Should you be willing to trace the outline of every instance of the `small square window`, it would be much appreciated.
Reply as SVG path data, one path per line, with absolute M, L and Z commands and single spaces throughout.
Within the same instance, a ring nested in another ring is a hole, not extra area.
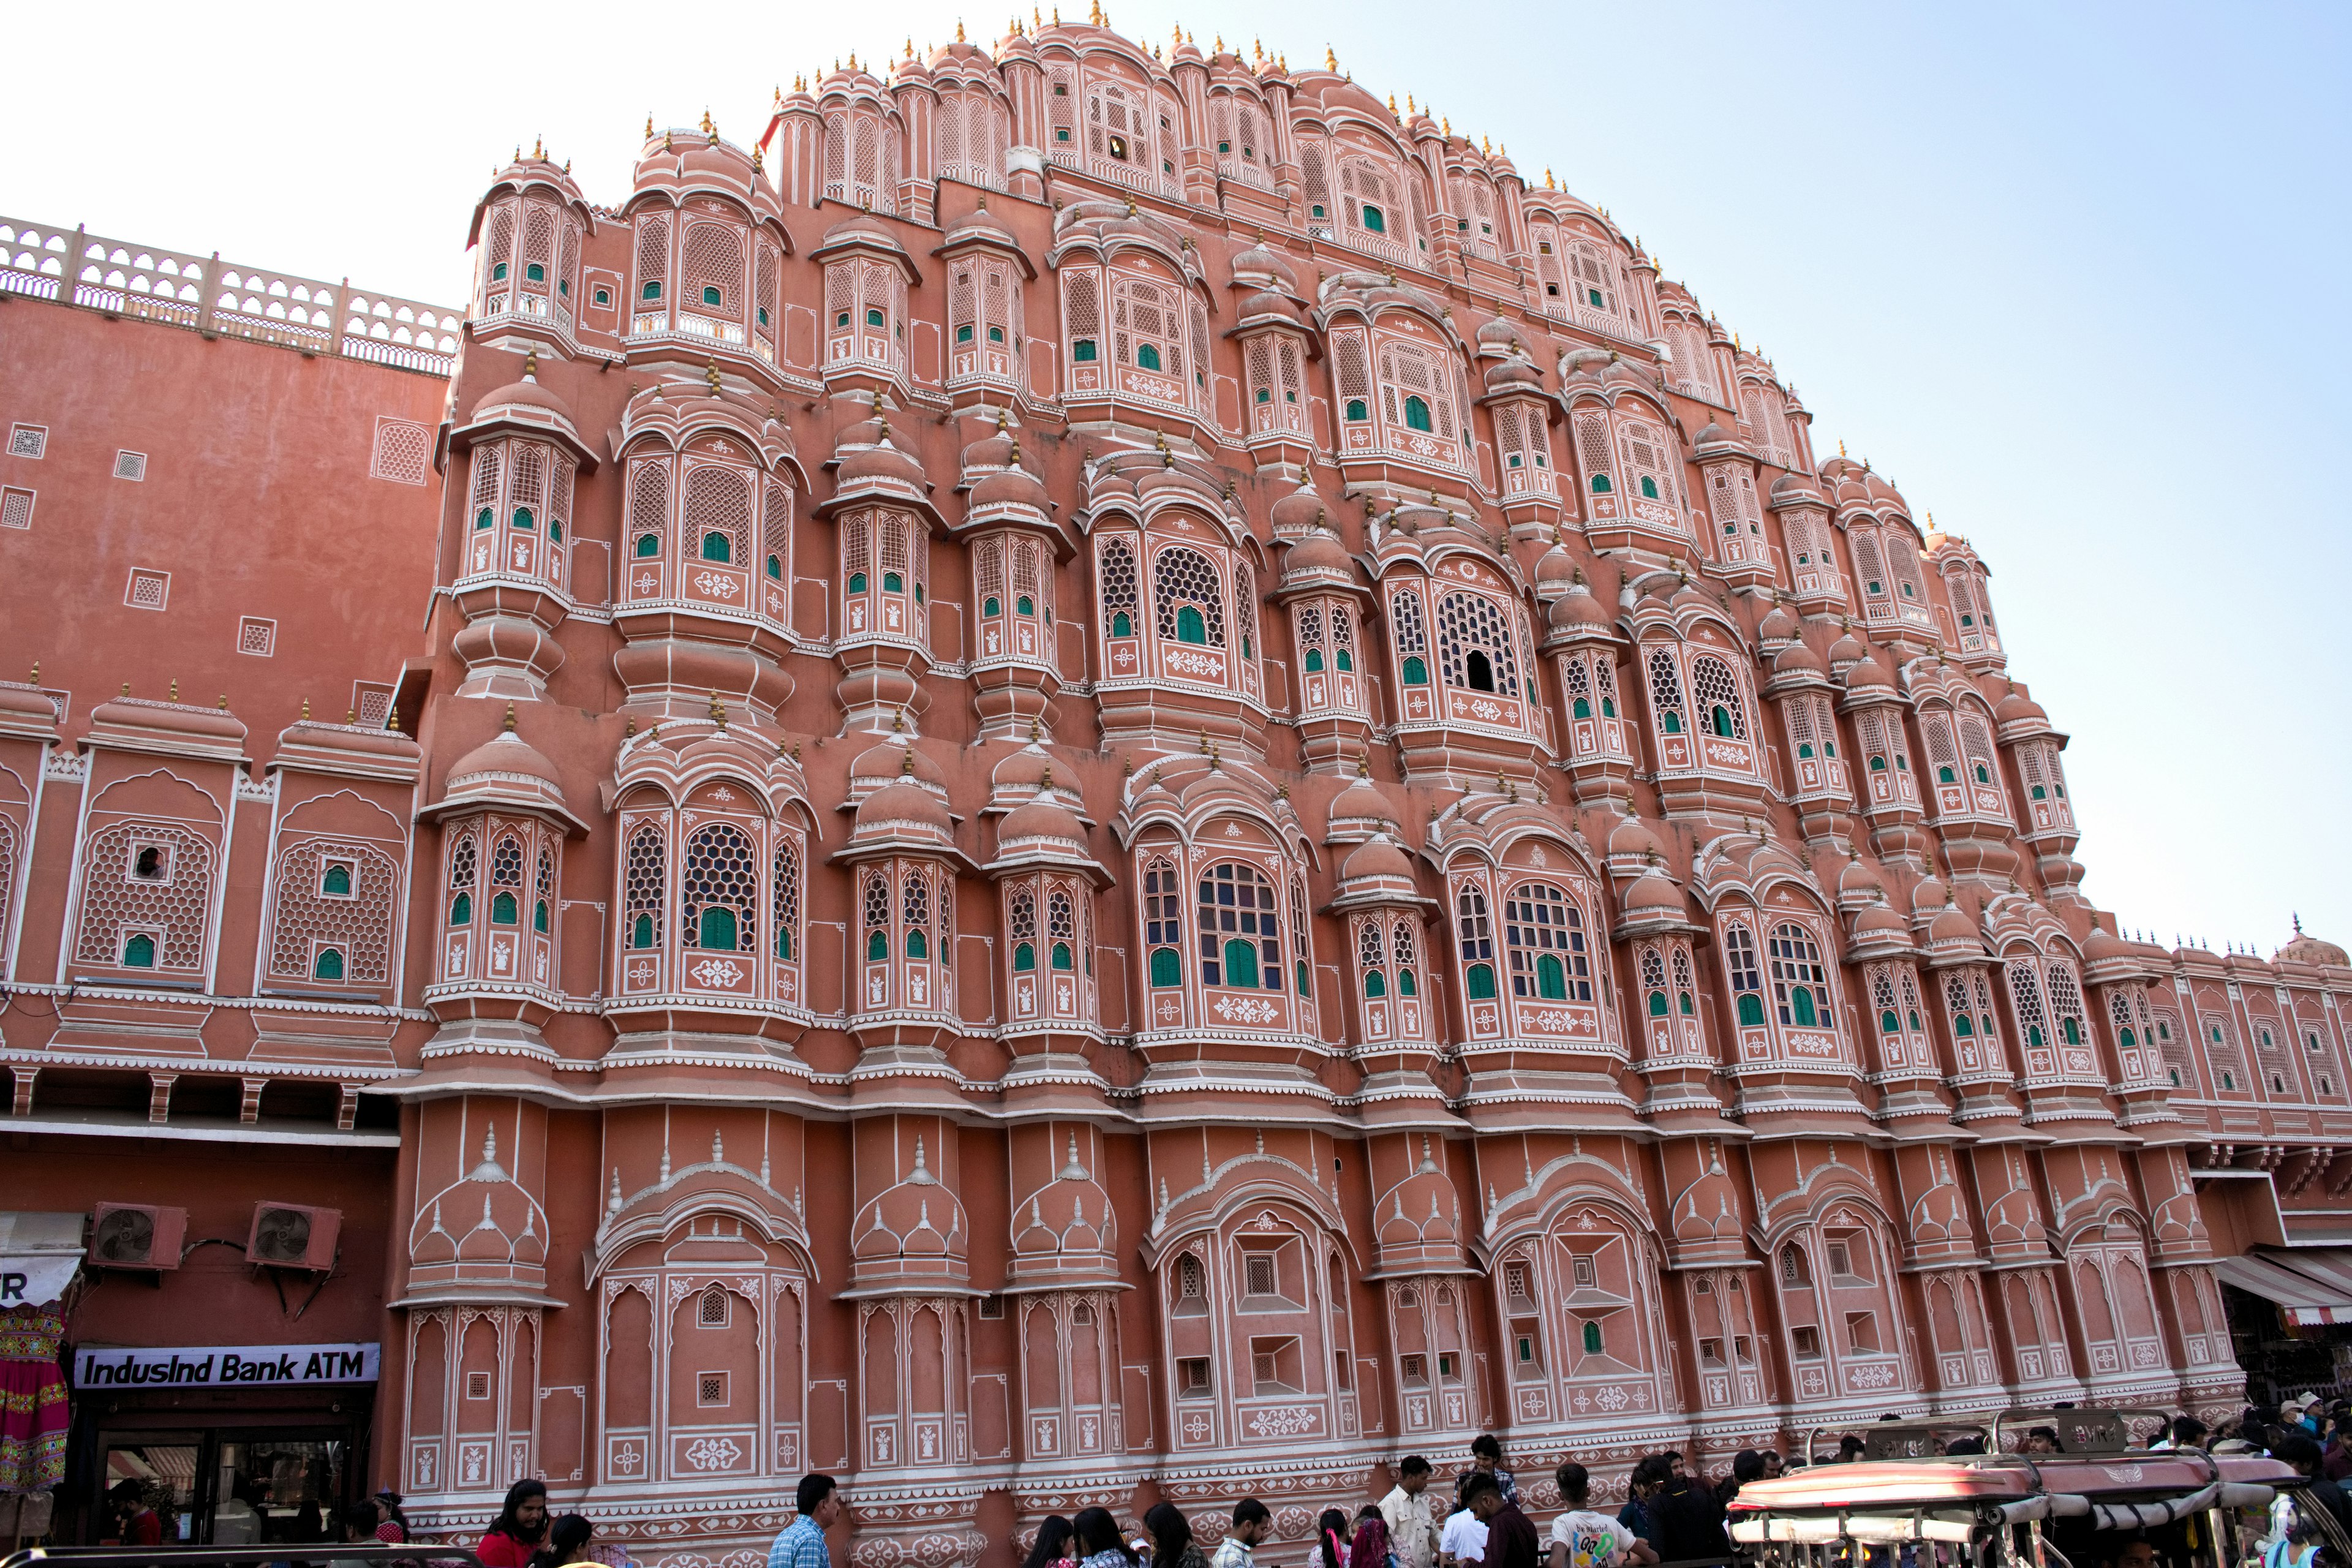
M 125 606 L 145 610 L 163 611 L 167 608 L 171 574 L 144 569 L 133 569 L 130 574 L 124 598 Z
M 1249 1253 L 1244 1258 L 1245 1294 L 1252 1296 L 1278 1296 L 1276 1259 L 1272 1253 Z
M 36 490 L 20 487 L 0 488 L 0 528 L 30 529 L 35 506 Z
M 1702 1364 L 1710 1367 L 1720 1367 L 1726 1364 L 1724 1357 L 1724 1341 L 1717 1338 L 1704 1338 L 1699 1341 L 1699 1352 Z
M 1849 1346 L 1857 1353 L 1878 1353 L 1880 1347 L 1875 1323 L 1874 1315 L 1867 1312 L 1855 1312 L 1845 1315 Z
M 1571 1259 L 1571 1273 L 1573 1285 L 1583 1287 L 1594 1286 L 1596 1280 L 1596 1258 L 1591 1254 L 1574 1254 Z
M 1196 1398 L 1208 1396 L 1212 1391 L 1211 1363 L 1207 1357 L 1180 1359 L 1177 1363 L 1178 1394 L 1180 1397 Z
M 599 307 L 609 307 L 612 301 L 610 289 L 601 286 L 593 290 L 593 303 Z
M 466 1397 L 469 1400 L 488 1401 L 491 1396 L 492 1389 L 491 1374 L 487 1372 L 468 1372 L 466 1380 Z
M 1818 1329 L 1811 1326 L 1798 1326 L 1791 1331 L 1793 1354 L 1800 1359 L 1819 1360 L 1822 1353 Z
M 277 624 L 274 620 L 247 616 L 240 620 L 236 650 L 238 654 L 268 658 L 274 653 L 274 639 Z
M 147 454 L 127 450 L 118 450 L 112 470 L 112 477 L 134 482 L 144 481 L 147 465 Z
M 44 458 L 47 430 L 46 426 L 16 423 L 11 428 L 7 452 L 10 457 L 37 460 Z
M 708 1371 L 698 1373 L 697 1378 L 698 1405 L 701 1407 L 721 1407 L 728 1404 L 729 1373 L 722 1371 Z
M 984 1321 L 1002 1321 L 1004 1317 L 1004 1299 L 1000 1295 L 991 1295 L 981 1298 L 978 1311 L 979 1318 Z
M 126 879 L 135 881 L 167 884 L 172 880 L 173 853 L 171 846 L 153 842 L 134 840 L 131 846 L 126 868 Z
M 1438 1366 L 1441 1379 L 1448 1381 L 1458 1380 L 1460 1374 L 1459 1357 L 1456 1352 L 1440 1352 L 1438 1359 Z
M 377 417 L 369 477 L 395 483 L 421 486 L 427 481 L 432 437 L 425 425 L 387 416 Z
M 1427 1380 L 1427 1357 L 1419 1353 L 1408 1353 L 1401 1357 L 1401 1369 L 1402 1380 L 1407 1386 L 1425 1386 Z
M 320 869 L 319 892 L 320 897 L 349 900 L 357 898 L 358 870 L 356 863 L 349 859 L 331 858 L 324 862 Z

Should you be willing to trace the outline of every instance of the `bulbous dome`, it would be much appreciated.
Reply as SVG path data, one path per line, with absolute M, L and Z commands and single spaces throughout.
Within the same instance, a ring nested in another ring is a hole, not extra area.
M 2294 938 L 2278 951 L 2275 956 L 2279 959 L 2316 965 L 2343 967 L 2347 965 L 2347 951 L 2341 946 L 2303 932 L 2298 918 Z
M 1685 909 L 1683 892 L 1654 865 L 1635 879 L 1623 897 L 1623 909 L 1627 915 L 1664 913 L 1682 914 Z
M 998 826 L 999 848 L 1015 840 L 1056 839 L 1075 847 L 1081 853 L 1085 851 L 1086 831 L 1077 816 L 1048 796 L 1036 797 L 1009 813 Z
M 871 447 L 844 458 L 837 468 L 838 483 L 845 487 L 858 482 L 883 481 L 921 489 L 927 483 L 922 468 L 914 458 L 892 446 L 887 444 Z
M 1334 832 L 1344 826 L 1361 831 L 1368 825 L 1395 825 L 1400 817 L 1396 807 L 1379 784 L 1368 776 L 1360 774 L 1333 799 L 1327 814 L 1328 822 Z
M 1773 657 L 1772 669 L 1775 676 L 1805 675 L 1826 676 L 1826 670 L 1820 658 L 1801 641 L 1792 641 Z
M 1261 243 L 1253 245 L 1234 255 L 1231 265 L 1235 279 L 1272 286 L 1287 294 L 1296 295 L 1297 290 L 1296 275 L 1287 261 L 1272 249 Z
M 1517 331 L 1508 321 L 1497 315 L 1480 326 L 1475 332 L 1475 342 L 1481 348 L 1493 348 L 1507 352 L 1517 345 Z
M 1612 859 L 1627 858 L 1658 863 L 1664 859 L 1661 843 L 1637 817 L 1629 815 L 1622 817 L 1610 834 L 1607 853 Z
M 945 790 L 948 777 L 940 765 L 897 736 L 887 738 L 860 753 L 852 763 L 850 773 L 851 791 L 885 788 L 906 778 Z
M 1998 724 L 2005 730 L 2013 725 L 2023 724 L 2048 726 L 2048 717 L 2045 710 L 2030 698 L 2021 688 L 2013 687 L 1995 707 L 1995 717 Z
M 879 830 L 898 825 L 917 826 L 948 833 L 952 831 L 952 820 L 946 805 L 926 790 L 912 783 L 897 783 L 874 792 L 856 808 L 856 831 Z
M 995 795 L 1015 794 L 1023 797 L 1050 784 L 1052 757 L 1041 747 L 1034 742 L 1009 754 L 997 763 L 991 775 L 992 793 Z
M 451 767 L 446 783 L 452 793 L 466 784 L 488 778 L 524 779 L 558 786 L 560 781 L 554 766 L 540 751 L 520 740 L 512 731 L 507 731 L 465 754 Z
M 1938 945 L 1950 944 L 1964 946 L 1979 945 L 1975 924 L 1956 906 L 1947 906 L 1930 923 L 1928 936 L 1930 942 Z
M 521 380 L 492 389 L 477 401 L 466 422 L 469 425 L 501 416 L 529 420 L 531 411 L 541 411 L 543 415 L 567 430 L 576 429 L 576 422 L 567 404 L 538 381 L 534 373 L 527 373 Z
M 1841 903 L 1854 900 L 1876 901 L 1882 891 L 1882 886 L 1878 879 L 1862 860 L 1855 858 L 1849 861 L 1839 874 L 1837 893 Z
M 988 475 L 973 485 L 967 504 L 974 510 L 996 506 L 1020 506 L 1042 511 L 1050 509 L 1050 497 L 1044 485 L 1024 469 L 1015 467 Z
M 1414 872 L 1410 858 L 1391 837 L 1384 834 L 1370 839 L 1351 850 L 1340 865 L 1340 880 L 1345 881 L 1377 878 L 1412 879 Z
M 1563 541 L 1556 534 L 1555 541 L 1538 561 L 1536 574 L 1536 592 L 1538 599 L 1548 602 L 1557 596 L 1568 593 L 1576 584 L 1578 569 Z
M 1844 672 L 1843 680 L 1849 692 L 1864 689 L 1894 690 L 1894 683 L 1874 656 L 1866 653 Z
M 1864 658 L 1869 653 L 1866 645 L 1847 629 L 1832 643 L 1829 654 L 1829 662 L 1832 668 L 1843 670 Z
M 1853 935 L 1857 944 L 1874 942 L 1889 942 L 1909 945 L 1910 940 L 1907 925 L 1893 909 L 1882 902 L 1874 902 L 1861 910 L 1853 919 Z
M 903 258 L 908 253 L 887 224 L 869 214 L 861 213 L 832 226 L 824 232 L 819 250 L 854 242 L 886 250 Z
M 1784 605 L 1776 600 L 1759 621 L 1758 631 L 1759 640 L 1767 642 L 1780 641 L 1795 638 L 1801 633 L 1799 622 Z
M 1508 389 L 1523 387 L 1534 391 L 1540 391 L 1542 384 L 1540 374 L 1534 365 L 1521 358 L 1513 357 L 1501 360 L 1489 366 L 1484 374 L 1484 382 L 1488 393 L 1498 393 Z
M 1551 604 L 1548 616 L 1549 624 L 1556 629 L 1565 630 L 1580 627 L 1610 628 L 1611 616 L 1608 609 L 1580 579 L 1572 574 L 1569 587 Z
M 1326 518 L 1326 507 L 1319 495 L 1311 487 L 1302 487 L 1276 500 L 1270 510 L 1269 520 L 1276 534 L 1318 529 Z

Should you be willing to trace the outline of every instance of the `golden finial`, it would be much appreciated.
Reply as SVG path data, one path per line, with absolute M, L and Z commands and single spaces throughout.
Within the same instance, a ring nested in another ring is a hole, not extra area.
M 1486 136 L 1482 135 L 1481 141 L 1482 153 L 1488 156 L 1492 155 L 1492 148 L 1491 143 Z
M 506 732 L 512 732 L 516 727 L 515 704 L 510 700 L 507 705 L 504 717 L 503 728 Z
M 126 698 L 131 695 L 131 683 L 126 681 L 121 684 L 120 696 Z
M 1839 452 L 1842 458 L 1847 456 L 1846 447 L 1842 437 L 1839 442 Z
M 892 729 L 894 733 L 903 733 L 905 727 L 905 721 L 904 709 L 894 712 Z
M 1041 770 L 1040 785 L 1041 792 L 1050 792 L 1053 786 L 1050 764 Z
M 752 167 L 755 174 L 763 173 L 763 158 L 764 143 L 754 145 L 752 156 Z
M 964 26 L 962 20 L 958 18 L 955 42 L 960 44 L 966 43 Z
M 300 716 L 303 721 L 308 721 L 310 717 L 310 706 L 309 699 L 305 697 L 301 702 Z
M 356 720 L 356 708 L 347 708 L 345 725 L 354 724 Z
M 625 740 L 633 738 L 636 731 L 636 721 L 634 716 L 629 716 L 625 722 Z
M 400 731 L 400 721 L 396 706 L 388 706 L 385 729 L 396 734 Z M 224 707 L 226 706 L 226 696 L 222 700 Z
M 1327 43 L 1326 66 L 1326 70 L 1336 73 L 1339 69 L 1335 54 Z
M 911 58 L 915 53 L 910 35 L 906 37 L 904 45 L 904 53 L 905 57 Z
M 795 742 L 792 747 L 791 755 L 794 763 L 798 763 L 801 758 L 801 742 Z
M 1441 118 L 1443 133 L 1450 139 L 1451 134 L 1450 122 L 1450 116 L 1445 116 Z
M 714 396 L 723 389 L 720 373 L 714 357 L 707 360 L 706 379 Z
M 672 136 L 668 131 L 665 130 L 663 133 L 663 143 L 665 152 L 671 152 L 675 151 Z
M 534 379 L 538 364 L 535 347 L 527 350 L 523 373 L 525 379 Z
M 1396 115 L 1397 110 L 1393 93 L 1391 92 L 1388 99 L 1388 108 L 1392 116 Z
M 168 691 L 169 700 L 174 703 L 178 702 L 179 683 L 175 678 L 170 682 Z
M 1264 53 L 1260 37 L 1253 37 L 1253 59 L 1261 62 L 1264 58 Z
M 29 683 L 37 687 L 40 679 L 40 661 L 35 660 L 31 667 Z
M 645 139 L 649 141 L 654 133 L 653 117 L 649 110 L 646 119 L 645 132 Z
M 1102 12 L 1098 0 L 1095 0 L 1091 6 L 1090 16 L 1091 25 L 1099 27 L 1105 25 Z
M 902 776 L 908 776 L 914 774 L 915 767 L 912 757 L 911 747 L 908 747 L 902 759 Z
M 1214 36 L 1214 41 L 1213 52 L 1213 56 L 1221 56 L 1225 51 L 1221 33 Z
M 545 161 L 542 138 L 535 132 L 532 158 L 536 161 Z
M 718 691 L 714 689 L 710 693 L 710 714 L 717 725 L 723 729 L 726 723 L 726 711 Z

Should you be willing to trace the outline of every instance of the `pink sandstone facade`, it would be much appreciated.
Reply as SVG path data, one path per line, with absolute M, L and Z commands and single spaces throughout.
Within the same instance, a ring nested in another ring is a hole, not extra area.
M 1822 1424 L 2066 1399 L 2214 1408 L 2241 1394 L 2214 1261 L 2266 1237 L 2352 1235 L 2352 973 L 2340 948 L 2301 936 L 2269 961 L 2132 942 L 2084 899 L 2060 731 L 2008 671 L 1984 561 L 1865 465 L 1818 450 L 1808 409 L 1604 213 L 1342 76 L 1060 24 L 794 85 L 751 144 L 650 125 L 632 187 L 601 207 L 537 153 L 499 172 L 472 218 L 473 297 L 445 310 L 13 222 L 0 231 L 6 651 L 34 676 L 0 686 L 0 920 L 16 1202 L 185 1204 L 194 1237 L 273 1198 L 341 1208 L 343 1259 L 299 1330 L 250 1270 L 167 1282 L 196 1330 L 109 1279 L 77 1307 L 73 1337 L 114 1343 L 381 1341 L 368 1466 L 429 1527 L 459 1531 L 523 1474 L 679 1568 L 752 1563 L 810 1468 L 845 1478 L 857 1568 L 1000 1563 L 1045 1512 L 1175 1500 L 1213 1540 L 1234 1495 L 1266 1497 L 1287 1541 L 1414 1450 L 1449 1463 L 1492 1428 L 1544 1508 L 1557 1457 L 1610 1472 L 1669 1442 L 1719 1456 Z

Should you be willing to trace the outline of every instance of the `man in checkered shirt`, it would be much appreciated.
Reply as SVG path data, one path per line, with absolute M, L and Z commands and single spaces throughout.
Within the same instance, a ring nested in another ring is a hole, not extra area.
M 814 1472 L 800 1479 L 796 1496 L 797 1518 L 773 1542 L 767 1561 L 767 1568 L 831 1568 L 825 1532 L 840 1515 L 845 1505 L 832 1476 Z

